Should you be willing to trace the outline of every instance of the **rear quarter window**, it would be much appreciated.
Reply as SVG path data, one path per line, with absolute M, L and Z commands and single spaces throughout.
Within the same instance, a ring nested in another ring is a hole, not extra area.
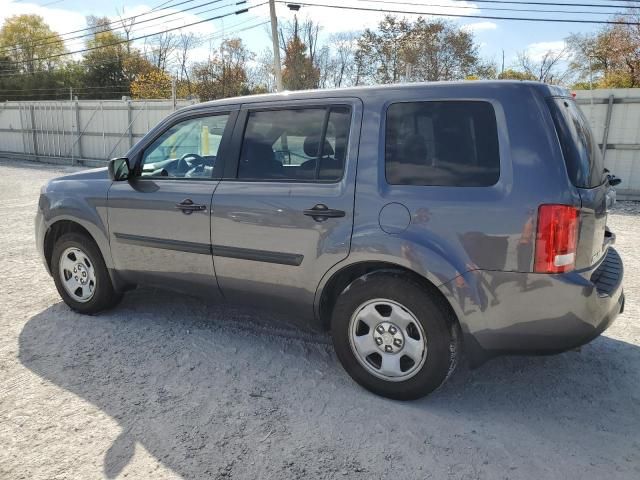
M 494 185 L 499 180 L 500 168 L 499 147 L 495 113 L 491 103 L 479 101 L 426 101 L 397 103 L 389 106 L 386 117 L 385 140 L 385 171 L 387 182 L 394 185 L 419 185 L 473 187 Z
M 574 186 L 581 188 L 594 188 L 604 183 L 604 163 L 600 150 L 584 115 L 573 99 L 563 98 L 551 98 L 547 101 L 554 123 L 563 154 L 569 177 Z

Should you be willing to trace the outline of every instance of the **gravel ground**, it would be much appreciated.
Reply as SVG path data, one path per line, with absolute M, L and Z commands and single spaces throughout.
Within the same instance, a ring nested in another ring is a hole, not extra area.
M 399 403 L 374 396 L 355 385 L 337 363 L 328 336 L 306 332 L 259 313 L 177 297 L 146 288 L 129 293 L 116 310 L 93 318 L 73 314 L 60 300 L 34 249 L 33 220 L 40 185 L 71 169 L 0 160 L 0 390 L 0 479 L 188 478 L 369 479 L 579 479 L 636 479 L 640 477 L 640 331 L 638 322 L 640 289 L 640 204 L 620 203 L 609 220 L 626 265 L 627 310 L 607 333 L 579 351 L 550 357 L 499 358 L 472 372 L 463 366 L 441 390 L 419 402 Z

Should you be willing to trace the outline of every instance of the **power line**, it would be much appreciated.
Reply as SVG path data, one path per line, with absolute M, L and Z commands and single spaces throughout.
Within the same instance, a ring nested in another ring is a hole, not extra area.
M 93 37 L 97 33 L 110 32 L 124 28 L 124 26 L 111 26 L 108 28 L 100 29 L 95 32 L 92 32 L 67 38 L 57 38 L 48 42 L 30 44 L 29 47 L 33 48 L 43 46 L 68 42 L 78 39 L 89 37 Z M 224 1 L 225 0 L 214 0 L 174 12 L 168 13 L 155 17 L 144 19 L 131 25 L 136 26 L 148 22 L 184 13 L 196 9 Z M 238 5 L 246 3 L 247 0 L 243 0 L 234 2 L 224 6 Z M 216 8 L 194 13 L 197 15 L 215 10 Z M 3 47 L 5 51 L 18 47 L 16 45 Z
M 168 0 L 160 4 L 155 7 L 152 8 L 151 11 L 155 11 L 166 5 L 171 3 L 176 0 Z
M 57 33 L 46 37 L 42 37 L 39 41 L 43 40 L 52 39 L 56 38 L 58 42 L 60 39 L 59 37 L 72 34 L 91 30 L 95 30 L 95 27 L 86 27 L 81 29 L 71 31 L 60 34 Z M 152 10 L 151 11 L 128 17 L 120 19 L 110 23 L 114 24 L 121 23 L 120 28 L 124 27 L 126 21 L 131 20 L 151 14 Z M 197 0 L 185 0 L 180 3 L 157 10 L 157 11 L 161 11 L 188 3 L 190 3 Z M 10 47 L 16 47 L 14 45 Z
M 524 5 L 547 6 L 554 7 L 558 6 L 579 7 L 610 8 L 620 8 L 624 9 L 633 8 L 628 5 L 611 5 L 588 3 L 577 3 L 555 2 L 526 1 L 510 0 L 448 0 L 452 2 L 475 3 L 506 4 Z M 411 3 L 412 5 L 431 6 L 431 4 L 417 3 Z M 606 12 L 592 12 L 595 13 L 610 14 Z M 455 7 L 451 5 L 450 8 L 461 8 L 459 7 Z M 484 9 L 484 7 L 478 7 L 478 9 Z M 358 0 L 362 2 L 367 0 Z M 410 2 L 401 2 L 405 4 Z
M 485 11 L 508 11 L 532 13 L 557 13 L 578 14 L 601 15 L 609 15 L 605 12 L 584 11 L 566 10 L 531 9 L 523 9 L 503 7 L 480 7 L 468 5 L 459 6 L 453 5 L 429 4 L 408 2 L 404 1 L 382 0 L 357 0 L 368 3 L 375 3 L 399 5 L 423 6 L 427 7 L 459 9 L 467 9 Z M 634 16 L 634 13 L 621 13 L 617 15 Z
M 68 52 L 42 57 L 32 60 L 13 62 L 6 62 L 5 65 L 16 65 L 27 64 L 61 57 L 109 47 L 131 42 L 151 37 L 157 35 L 204 23 L 210 21 L 216 20 L 230 16 L 242 14 L 248 12 L 248 11 L 268 4 L 268 0 L 259 4 L 249 6 L 245 8 L 228 13 L 211 17 L 177 27 L 175 27 L 125 40 L 121 40 L 116 42 L 112 42 L 108 44 L 77 50 L 72 52 Z
M 200 46 L 210 41 L 236 34 L 255 28 L 268 24 L 270 21 L 264 21 L 257 24 L 238 29 L 238 27 L 255 19 L 252 18 L 239 22 L 233 25 L 229 26 L 229 30 L 222 32 L 217 32 L 211 35 L 196 41 L 192 46 Z M 0 74 L 0 79 L 5 78 L 22 77 L 26 74 L 20 73 L 10 73 L 8 74 Z M 106 61 L 90 64 L 93 66 L 103 66 L 118 63 L 120 60 L 114 60 L 112 61 Z M 145 55 L 159 51 L 159 49 L 153 49 L 148 52 L 144 52 L 143 55 Z M 102 88 L 100 87 L 79 87 L 82 88 Z M 46 72 L 37 72 L 41 74 Z M 60 87 L 64 89 L 69 87 Z
M 212 8 L 207 9 L 194 13 L 194 15 L 198 15 L 211 12 L 220 10 L 226 8 L 244 4 L 248 0 L 242 0 L 237 2 L 232 2 L 227 4 Z M 166 20 L 162 22 L 155 23 L 141 27 L 140 29 L 136 29 L 139 34 L 141 30 L 145 30 L 149 28 L 153 28 L 162 25 L 167 26 L 167 24 L 184 20 L 183 18 L 175 18 L 177 19 Z M 211 4 L 218 3 L 224 0 L 217 0 L 192 8 L 197 8 Z M 164 16 L 155 18 L 150 19 L 134 24 L 136 26 L 147 21 L 156 20 L 159 18 L 163 18 Z M 89 36 L 93 36 L 93 34 L 87 34 L 76 38 L 80 38 Z M 183 13 L 181 12 L 178 12 L 170 14 L 165 15 L 165 16 L 174 15 L 177 13 Z M 110 30 L 104 30 L 105 32 Z M 131 40 L 123 39 L 129 41 Z M 103 31 L 99 32 L 102 33 Z
M 598 8 L 630 8 L 629 5 L 612 4 L 574 3 L 504 0 L 474 0 L 474 3 L 505 4 L 547 6 L 587 7 Z M 124 28 L 126 20 L 134 20 L 149 15 L 153 12 L 158 12 L 196 1 L 197 0 L 185 0 L 176 4 L 166 5 L 176 0 L 168 0 L 155 7 L 148 12 L 111 22 L 110 28 L 101 30 L 99 32 L 113 31 Z M 38 40 L 55 39 L 50 42 L 29 44 L 31 47 L 42 46 L 59 43 L 92 36 L 94 32 L 73 37 L 60 39 L 64 36 L 95 29 L 93 27 L 86 28 L 42 38 Z M 489 7 L 479 7 L 478 10 L 515 11 L 549 13 L 605 14 L 607 12 L 596 12 L 549 10 L 502 9 Z M 223 0 L 215 0 L 166 14 L 137 21 L 135 25 L 176 15 L 222 1 Z M 445 8 L 472 9 L 475 7 L 467 5 L 462 7 L 404 2 L 383 2 L 378 0 L 372 3 L 402 3 L 410 5 Z M 15 45 L 3 47 L 4 52 L 18 47 Z M 611 0 L 622 2 L 636 2 L 639 0 Z M 468 3 L 468 0 L 451 0 L 449 1 Z M 634 15 L 630 13 L 619 13 L 616 15 Z M 235 4 L 247 3 L 243 0 Z M 194 13 L 201 14 L 211 10 Z
M 640 25 L 638 22 L 628 22 L 612 20 L 565 19 L 545 18 L 519 17 L 490 16 L 488 15 L 467 15 L 448 13 L 441 13 L 422 11 L 423 12 L 402 10 L 381 9 L 340 5 L 334 5 L 315 3 L 296 2 L 297 5 L 310 7 L 331 8 L 346 10 L 365 11 L 384 13 L 391 13 L 415 15 L 434 16 L 461 18 L 468 18 L 515 21 L 541 22 L 562 23 L 595 24 L 632 25 Z M 275 0 L 276 3 L 286 4 L 291 2 L 283 0 Z
M 270 21 L 264 21 L 255 25 L 250 26 L 239 29 L 236 28 L 251 21 L 254 19 L 248 19 L 230 26 L 228 27 L 231 29 L 224 32 L 218 32 L 194 42 L 193 46 L 199 46 L 216 39 L 239 33 L 268 24 Z M 110 60 L 106 61 L 91 63 L 91 66 L 102 66 L 111 65 L 120 62 L 121 60 Z M 12 74 L 4 74 L 0 75 L 0 78 L 21 77 L 26 74 L 20 73 L 14 73 Z M 152 49 L 147 52 L 142 52 L 143 57 L 144 56 L 160 51 L 160 49 Z M 85 87 L 88 88 L 99 88 L 97 87 Z M 41 74 L 46 72 L 37 72 Z

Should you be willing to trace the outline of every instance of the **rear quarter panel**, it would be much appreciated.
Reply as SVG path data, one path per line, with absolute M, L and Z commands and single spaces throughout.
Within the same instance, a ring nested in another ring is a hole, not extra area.
M 451 295 L 452 282 L 466 272 L 481 271 L 531 272 L 537 209 L 543 203 L 580 204 L 580 199 L 570 185 L 550 116 L 545 109 L 544 93 L 526 84 L 469 82 L 458 84 L 436 84 L 413 89 L 403 88 L 374 91 L 362 97 L 365 106 L 357 170 L 354 230 L 349 258 L 332 269 L 336 271 L 348 264 L 366 261 L 383 261 L 404 266 L 425 277 L 441 289 L 450 300 L 465 331 L 464 299 Z M 430 100 L 469 100 L 490 102 L 495 110 L 498 130 L 501 171 L 499 181 L 492 187 L 458 187 L 389 185 L 385 179 L 384 142 L 386 109 L 394 102 Z M 409 211 L 410 222 L 404 231 L 388 234 L 380 228 L 379 217 L 381 209 L 391 203 L 401 203 Z M 466 284 L 461 276 L 461 282 L 472 302 L 480 298 L 478 282 Z

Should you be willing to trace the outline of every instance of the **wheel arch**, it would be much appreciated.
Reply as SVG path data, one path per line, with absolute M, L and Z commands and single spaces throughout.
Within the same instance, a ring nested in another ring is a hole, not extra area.
M 323 330 L 329 330 L 332 311 L 338 296 L 355 280 L 364 276 L 382 273 L 393 273 L 410 278 L 421 286 L 447 309 L 453 326 L 459 329 L 460 323 L 456 311 L 441 290 L 430 280 L 424 276 L 404 266 L 384 261 L 363 261 L 350 264 L 334 272 L 318 290 L 316 297 L 315 313 Z
M 52 266 L 51 262 L 54 246 L 57 240 L 63 235 L 69 233 L 76 233 L 84 235 L 90 238 L 97 246 L 97 243 L 95 239 L 87 229 L 77 222 L 70 220 L 63 219 L 57 221 L 50 225 L 45 234 L 43 248 L 44 246 L 44 256 L 50 271 Z
M 57 240 L 63 235 L 69 233 L 75 233 L 83 235 L 90 239 L 96 245 L 102 256 L 115 289 L 122 292 L 128 288 L 119 278 L 114 270 L 107 239 L 101 242 L 91 227 L 78 220 L 65 217 L 58 218 L 49 225 L 44 235 L 43 250 L 45 261 L 50 272 L 52 271 L 52 256 L 54 247 Z

